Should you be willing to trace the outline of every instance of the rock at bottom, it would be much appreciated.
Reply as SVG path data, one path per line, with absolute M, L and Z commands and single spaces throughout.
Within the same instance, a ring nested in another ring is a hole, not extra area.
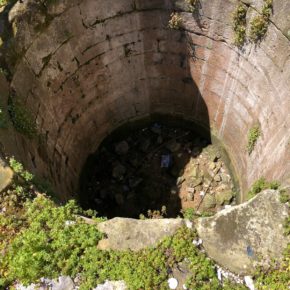
M 257 265 L 267 266 L 272 258 L 281 259 L 283 251 L 290 239 L 284 236 L 283 224 L 289 213 L 289 209 L 287 205 L 280 203 L 279 196 L 279 191 L 269 190 L 265 190 L 249 201 L 243 204 L 224 210 L 209 218 L 202 218 L 198 219 L 196 227 L 199 235 L 203 241 L 204 247 L 209 256 L 221 265 L 233 272 L 241 274 L 249 274 L 253 273 Z

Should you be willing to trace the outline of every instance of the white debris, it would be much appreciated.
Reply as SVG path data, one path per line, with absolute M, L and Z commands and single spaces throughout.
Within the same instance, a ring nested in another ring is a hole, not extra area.
M 244 279 L 246 286 L 251 290 L 255 290 L 254 282 L 251 276 L 245 276 Z
M 201 190 L 200 195 L 202 198 L 205 194 L 205 192 L 203 191 L 202 192 Z
M 197 246 L 201 245 L 203 243 L 202 239 L 199 238 L 198 240 L 193 240 L 193 242 L 192 243 Z
M 218 268 L 217 271 L 217 276 L 219 281 L 222 281 L 222 273 L 220 268 Z
M 65 225 L 68 226 L 69 226 L 73 225 L 77 222 L 68 220 L 66 222 L 65 220 Z
M 127 289 L 126 285 L 124 281 L 106 281 L 104 284 L 100 284 L 95 288 L 92 290 L 125 290 Z
M 183 286 L 182 286 L 184 290 L 187 290 L 188 289 L 184 283 Z
M 178 283 L 177 279 L 173 278 L 169 278 L 168 280 L 168 284 L 170 289 L 177 289 L 178 285 Z
M 217 265 L 216 264 L 217 270 L 217 274 L 218 280 L 222 282 L 223 278 L 227 279 L 231 279 L 229 280 L 233 281 L 238 284 L 243 284 L 243 279 L 239 276 L 229 271 L 228 271 Z
M 27 287 L 22 285 L 23 284 L 17 284 L 16 286 L 15 284 L 15 289 L 18 290 L 36 290 L 37 288 L 38 287 L 34 284 L 32 284 L 28 286 Z
M 192 229 L 193 228 L 193 224 L 190 220 L 186 219 L 185 220 L 185 224 L 187 228 Z

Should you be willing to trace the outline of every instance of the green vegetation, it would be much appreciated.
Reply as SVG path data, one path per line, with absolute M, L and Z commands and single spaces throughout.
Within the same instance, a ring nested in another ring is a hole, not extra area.
M 9 159 L 9 165 L 15 173 L 22 177 L 26 182 L 32 181 L 33 177 L 33 175 L 27 171 L 25 169 L 24 171 L 23 165 L 19 162 L 14 159 L 13 157 Z
M 265 35 L 267 31 L 271 16 L 273 7 L 273 0 L 263 0 L 264 2 L 261 13 L 255 16 L 250 22 L 250 29 L 248 37 L 252 42 L 256 43 L 262 39 Z M 233 14 L 233 20 L 234 40 L 234 44 L 239 47 L 242 47 L 246 41 L 247 37 L 247 24 L 246 17 L 248 9 L 246 5 L 242 3 L 238 5 Z
M 182 18 L 179 13 L 172 13 L 170 17 L 171 17 L 168 24 L 169 28 L 178 30 L 179 29 L 181 28 L 182 22 L 183 24 Z
M 200 0 L 185 0 L 185 2 L 187 6 L 187 10 L 192 13 L 196 11 L 198 7 L 199 1 Z
M 0 0 L 0 7 L 8 4 L 9 0 Z
M 283 189 L 281 189 L 280 192 L 280 199 L 281 203 L 285 203 L 290 202 L 290 190 L 288 189 L 289 190 Z
M 233 20 L 234 40 L 234 44 L 239 47 L 243 46 L 246 40 L 246 20 L 247 10 L 248 10 L 247 6 L 243 4 L 239 4 L 233 14 Z
M 174 236 L 166 238 L 157 245 L 137 252 L 127 251 L 107 251 L 99 250 L 96 246 L 104 236 L 98 230 L 96 226 L 103 218 L 93 218 L 95 224 L 87 224 L 80 215 L 91 217 L 96 213 L 91 211 L 84 211 L 78 207 L 75 201 L 69 201 L 66 205 L 58 206 L 49 198 L 42 194 L 36 193 L 31 185 L 32 175 L 27 172 L 19 162 L 12 158 L 8 161 L 18 177 L 6 192 L 0 194 L 0 208 L 6 208 L 0 215 L 0 252 L 4 254 L 0 258 L 0 288 L 10 287 L 15 281 L 20 281 L 25 284 L 37 283 L 41 277 L 56 278 L 63 274 L 75 278 L 78 274 L 81 290 L 90 289 L 107 280 L 124 280 L 130 289 L 167 289 L 168 271 L 181 262 L 190 270 L 190 276 L 186 284 L 189 289 L 248 289 L 242 285 L 234 285 L 225 280 L 223 287 L 218 281 L 214 263 L 191 242 L 199 237 L 196 232 L 185 227 L 178 230 Z M 289 250 L 285 255 L 285 263 L 272 268 L 267 272 L 261 269 L 256 278 L 262 289 L 285 289 L 288 282 Z M 278 188 L 279 184 L 276 182 L 268 183 L 264 180 L 259 180 L 253 188 L 253 192 L 258 192 L 266 187 Z M 194 219 L 196 213 L 192 210 L 187 210 L 183 213 L 186 218 Z M 285 224 L 285 232 L 290 234 L 289 218 Z M 165 207 L 161 212 L 165 213 Z
M 253 153 L 251 152 L 253 151 L 258 139 L 261 135 L 261 130 L 259 125 L 256 125 L 250 129 L 248 133 L 248 140 L 247 149 L 249 154 Z
M 259 269 L 256 274 L 256 284 L 258 289 L 265 290 L 271 289 L 272 290 L 285 290 L 289 289 L 290 273 L 290 242 L 285 249 L 283 259 L 280 263 L 276 262 L 272 262 L 270 268 L 266 270 L 262 268 Z M 285 221 L 284 225 L 285 231 L 285 236 L 290 236 L 290 216 Z
M 256 43 L 257 42 L 261 40 L 265 35 L 268 29 L 269 21 L 270 21 L 270 17 L 272 13 L 273 5 L 273 1 L 271 0 L 264 0 L 264 4 L 262 10 L 261 15 L 258 15 L 253 18 L 250 23 L 250 28 L 249 37 L 251 41 Z
M 31 115 L 31 114 L 20 102 L 16 100 L 12 100 L 12 98 L 10 98 L 10 103 L 8 107 L 9 114 L 14 127 L 18 132 L 32 139 L 33 138 L 37 135 L 36 125 L 34 120 Z
M 262 191 L 266 189 L 272 189 L 277 190 L 280 186 L 279 182 L 275 181 L 269 182 L 263 177 L 254 182 L 254 183 L 249 191 L 247 195 L 249 200 L 250 199 L 252 198 Z
M 3 108 L 0 107 L 0 129 L 4 129 L 7 128 L 8 124 L 8 119 L 7 115 L 3 109 Z
M 8 74 L 7 70 L 5 70 L 5 69 L 0 67 L 0 74 L 3 74 L 6 78 Z M 0 1 L 1 1 L 2 0 L 0 0 Z M 1 37 L 0 39 L 1 40 Z M 1 42 L 2 41 L 0 41 L 0 42 Z M 1 45 L 0 44 L 0 46 L 1 46 Z
M 107 279 L 116 280 L 124 279 L 131 289 L 167 289 L 167 281 L 168 274 L 167 269 L 182 261 L 186 258 L 193 275 L 189 281 L 189 286 L 201 289 L 220 289 L 213 263 L 191 243 L 197 236 L 195 232 L 186 228 L 182 228 L 172 237 L 167 238 L 155 247 L 136 252 L 126 251 L 103 251 L 96 248 L 97 243 L 104 236 L 97 230 L 95 225 L 88 225 L 77 215 L 83 213 L 72 200 L 64 206 L 57 207 L 48 197 L 40 195 L 33 200 L 25 202 L 23 208 L 23 214 L 14 225 L 17 229 L 18 234 L 9 243 L 6 243 L 5 254 L 0 260 L 1 277 L 0 284 L 3 288 L 17 279 L 27 284 L 38 281 L 41 277 L 57 277 L 61 274 L 74 277 L 80 272 L 81 289 L 90 289 Z M 1 216 L 0 223 L 0 228 L 9 226 L 10 221 L 8 216 Z
M 182 214 L 185 219 L 194 220 L 195 218 L 202 217 L 209 217 L 213 215 L 215 214 L 212 212 L 203 211 L 199 212 L 200 211 L 194 211 L 196 210 L 192 208 L 188 208 L 181 211 Z

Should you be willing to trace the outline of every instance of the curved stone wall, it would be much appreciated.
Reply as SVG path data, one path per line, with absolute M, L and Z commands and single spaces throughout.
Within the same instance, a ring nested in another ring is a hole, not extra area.
M 244 192 L 253 181 L 262 176 L 287 182 L 290 176 L 290 144 L 290 96 L 290 48 L 288 40 L 290 3 L 286 0 L 274 1 L 274 11 L 266 38 L 258 45 L 248 44 L 240 51 L 232 45 L 232 13 L 239 2 L 227 0 L 201 1 L 198 12 L 193 15 L 184 11 L 184 1 L 158 0 L 65 0 L 46 5 L 33 0 L 17 4 L 7 13 L 13 35 L 6 43 L 6 63 L 11 72 L 10 87 L 10 97 L 20 99 L 30 110 L 41 136 L 41 140 L 30 140 L 17 133 L 1 138 L 5 153 L 15 154 L 33 171 L 51 180 L 62 195 L 67 197 L 76 190 L 80 171 L 88 155 L 95 151 L 104 138 L 122 124 L 147 117 L 156 113 L 181 117 L 196 122 L 221 140 L 229 153 L 240 180 L 241 187 Z M 251 156 L 247 152 L 247 132 L 256 123 L 260 123 L 262 134 Z M 181 31 L 168 29 L 168 21 L 173 10 L 180 10 L 183 22 Z M 260 10 L 263 0 L 244 1 L 250 4 L 248 17 Z

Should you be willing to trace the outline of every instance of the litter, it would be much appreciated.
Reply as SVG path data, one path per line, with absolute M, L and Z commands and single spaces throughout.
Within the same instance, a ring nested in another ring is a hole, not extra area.
M 192 243 L 197 246 L 201 245 L 203 243 L 202 239 L 197 239 L 199 240 L 193 240 L 193 242 Z
M 192 229 L 193 228 L 193 224 L 190 220 L 186 219 L 185 220 L 185 224 L 187 228 Z
M 167 155 L 162 155 L 161 158 L 161 168 L 169 168 L 169 167 L 171 164 L 171 157 L 168 153 Z
M 217 271 L 217 276 L 219 281 L 222 281 L 222 272 L 220 268 L 218 268 Z
M 202 198 L 205 194 L 205 192 L 203 191 L 202 192 L 201 190 L 200 195 Z
M 178 283 L 177 279 L 173 278 L 169 278 L 171 279 L 168 279 L 168 284 L 170 289 L 177 289 Z
M 255 290 L 254 282 L 251 276 L 245 276 L 244 279 L 246 286 L 251 290 Z
M 250 247 L 252 246 L 247 246 L 247 254 L 249 257 L 253 257 L 254 253 L 252 248 Z

